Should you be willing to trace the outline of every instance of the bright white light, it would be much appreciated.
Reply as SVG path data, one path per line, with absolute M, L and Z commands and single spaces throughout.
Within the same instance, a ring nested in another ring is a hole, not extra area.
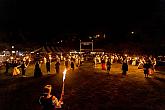
M 90 37 L 89 35 L 89 39 L 92 39 L 91 35 Z
M 21 56 L 24 54 L 20 53 L 18 54 Z
M 64 72 L 63 73 L 63 82 L 64 82 L 66 74 L 67 69 L 65 68 Z
M 132 32 L 130 33 L 134 34 L 134 32 Z
M 14 46 L 11 47 L 14 48 Z

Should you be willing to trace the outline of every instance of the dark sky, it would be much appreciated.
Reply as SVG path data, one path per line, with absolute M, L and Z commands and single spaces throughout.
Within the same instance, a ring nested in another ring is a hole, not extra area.
M 155 0 L 156 1 L 147 1 L 141 0 L 136 1 L 129 2 L 131 1 L 119 1 L 113 2 L 109 1 L 105 2 L 104 1 L 94 2 L 74 2 L 68 1 L 54 2 L 43 1 L 29 0 L 1 0 L 0 7 L 0 23 L 1 23 L 0 27 L 1 31 L 24 32 L 36 32 L 41 33 L 38 35 L 46 34 L 48 33 L 53 35 L 54 33 L 77 32 L 84 33 L 92 31 L 103 31 L 108 32 L 110 31 L 116 33 L 124 33 L 124 32 L 140 30 L 146 33 L 155 32 L 159 31 L 159 24 L 160 24 L 159 20 L 160 20 L 159 16 L 161 15 L 160 10 L 160 2 Z M 50 36 L 52 35 L 47 35 Z

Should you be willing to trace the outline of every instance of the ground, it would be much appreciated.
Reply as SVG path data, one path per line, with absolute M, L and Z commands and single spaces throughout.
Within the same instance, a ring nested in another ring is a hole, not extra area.
M 165 75 L 157 72 L 152 76 L 148 78 L 144 78 L 143 69 L 137 69 L 137 66 L 130 66 L 129 64 L 129 69 L 128 73 L 126 77 L 121 77 L 121 64 L 113 64 L 110 74 L 103 70 L 101 70 L 101 65 L 99 64 L 95 67 L 92 63 L 88 62 L 84 62 L 80 67 L 73 70 L 68 70 L 66 76 L 65 82 L 64 103 L 62 106 L 61 110 L 140 110 L 165 110 Z M 0 110 L 41 110 L 42 108 L 37 101 L 39 97 L 42 92 L 42 88 L 47 84 L 51 84 L 53 87 L 52 95 L 53 94 L 60 98 L 60 96 L 62 85 L 62 71 L 64 70 L 64 66 L 61 66 L 61 73 L 56 75 L 52 69 L 51 75 L 47 75 L 46 71 L 44 72 L 44 76 L 40 78 L 33 78 L 33 73 L 27 73 L 28 77 L 13 77 L 9 76 L 5 79 L 4 77 L 0 82 Z M 43 70 L 44 66 L 43 65 L 42 70 Z

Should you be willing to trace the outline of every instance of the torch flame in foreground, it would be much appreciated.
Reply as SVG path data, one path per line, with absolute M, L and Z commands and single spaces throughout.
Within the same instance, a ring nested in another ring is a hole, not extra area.
M 63 100 L 64 92 L 64 83 L 67 70 L 66 67 L 63 72 L 63 84 L 61 96 L 60 100 L 60 104 L 63 104 Z
M 63 82 L 64 82 L 66 74 L 67 69 L 65 68 L 64 72 L 63 73 Z

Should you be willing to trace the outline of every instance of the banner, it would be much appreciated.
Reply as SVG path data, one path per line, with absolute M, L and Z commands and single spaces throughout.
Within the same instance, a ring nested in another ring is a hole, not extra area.
M 85 45 L 89 45 L 93 43 L 94 42 L 81 42 L 81 44 Z

